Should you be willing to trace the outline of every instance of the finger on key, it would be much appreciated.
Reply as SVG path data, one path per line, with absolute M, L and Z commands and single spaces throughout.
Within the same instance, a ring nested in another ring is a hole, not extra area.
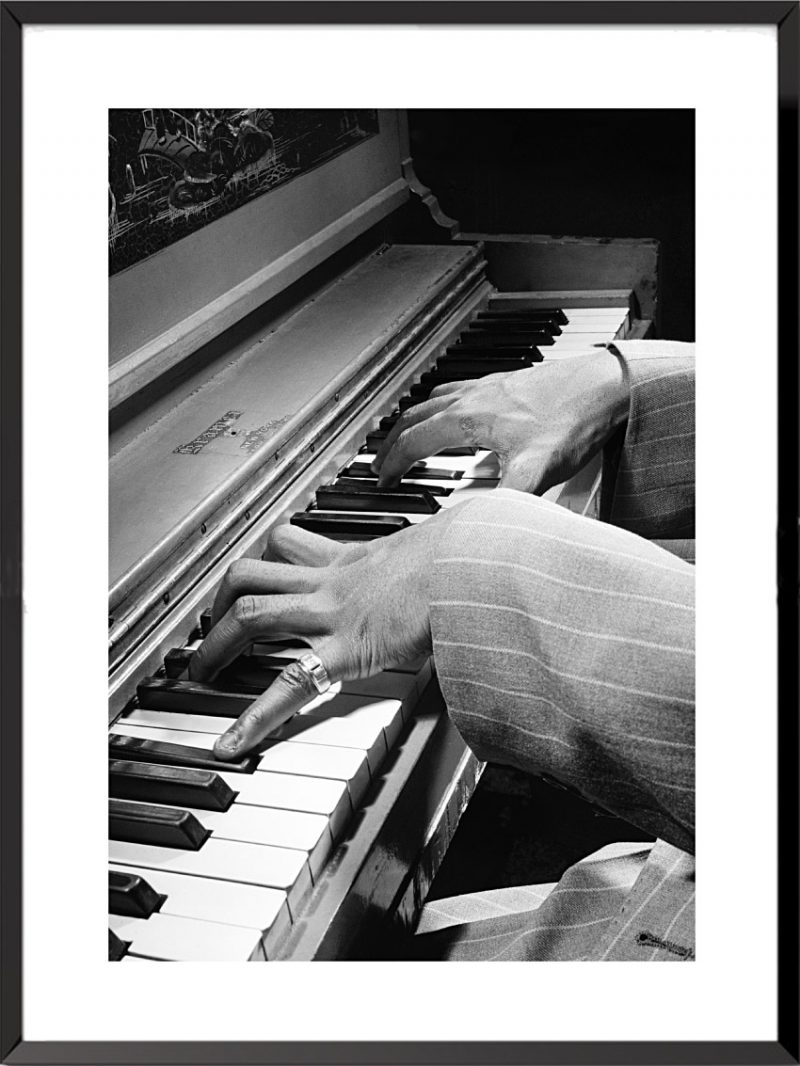
M 318 630 L 319 624 L 313 610 L 310 596 L 289 594 L 260 596 L 247 594 L 239 597 L 211 631 L 192 656 L 189 667 L 190 681 L 211 681 L 221 669 L 229 664 L 255 641 L 282 639 L 289 637 L 303 637 Z
M 212 627 L 218 623 L 240 597 L 246 595 L 266 595 L 274 593 L 297 593 L 310 592 L 315 589 L 318 575 L 314 570 L 248 558 L 242 558 L 233 562 L 228 568 L 216 594 L 212 610 Z
M 255 748 L 271 733 L 292 717 L 319 694 L 318 690 L 309 672 L 296 661 L 292 661 L 262 696 L 258 697 L 230 728 L 216 740 L 214 747 L 215 757 L 226 760 L 239 757 Z
M 319 568 L 335 564 L 348 554 L 348 546 L 334 541 L 327 537 L 313 533 L 299 527 L 286 523 L 274 528 L 270 533 L 264 557 L 305 567 Z
M 437 395 L 438 388 L 433 391 L 428 399 L 410 408 L 400 415 L 388 433 L 377 452 L 372 464 L 373 473 L 378 473 L 386 455 L 392 448 L 401 432 L 430 418 L 435 414 L 447 409 L 456 397 L 455 395 L 445 396 Z M 455 383 L 455 390 L 450 385 L 451 392 L 456 392 L 462 383 Z
M 456 417 L 444 410 L 417 424 L 407 427 L 398 422 L 391 432 L 398 431 L 393 441 L 387 438 L 373 464 L 373 468 L 378 475 L 378 487 L 388 487 L 397 481 L 418 460 L 433 456 L 444 448 L 473 442 L 465 440 L 467 435 Z

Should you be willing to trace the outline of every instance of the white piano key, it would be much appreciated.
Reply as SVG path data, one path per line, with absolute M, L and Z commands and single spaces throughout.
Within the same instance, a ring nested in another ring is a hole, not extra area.
M 570 324 L 575 321 L 582 318 L 600 318 L 604 319 L 609 318 L 613 319 L 626 316 L 629 312 L 629 306 L 627 304 L 616 306 L 595 306 L 573 307 L 564 306 L 562 309 L 568 319 Z
M 606 314 L 601 316 L 587 315 L 576 318 L 561 326 L 561 333 L 558 337 L 577 335 L 588 332 L 615 332 L 627 319 L 627 312 L 620 308 L 617 314 Z
M 311 777 L 330 777 L 336 780 L 346 781 L 354 806 L 366 791 L 370 778 L 366 754 L 354 748 L 332 747 L 283 742 L 278 744 L 272 743 L 261 753 L 256 772 L 265 771 Z M 186 729 L 159 729 L 152 726 L 131 726 L 117 722 L 111 728 L 111 732 L 151 740 L 160 740 L 170 744 L 186 744 L 211 750 L 219 734 L 203 732 L 191 732 Z M 236 774 L 237 778 L 251 776 L 246 774 Z M 220 766 L 225 766 L 224 761 L 220 759 Z
M 330 778 L 346 781 L 353 806 L 358 806 L 370 783 L 370 772 L 365 753 L 358 749 L 289 742 L 269 743 L 260 756 L 259 770 L 313 777 Z
M 411 715 L 419 693 L 416 676 L 408 674 L 393 674 L 385 672 L 363 680 L 343 681 L 333 689 L 309 701 L 299 714 L 326 718 L 335 717 L 364 722 L 369 715 L 354 713 L 381 705 L 381 712 L 371 711 L 372 715 L 381 713 L 386 741 L 389 747 L 395 743 L 403 724 Z M 178 711 L 158 711 L 134 710 L 125 715 L 117 724 L 162 729 L 185 729 L 192 732 L 220 734 L 232 724 L 230 718 L 209 714 L 191 714 Z
M 452 481 L 433 479 L 410 478 L 403 476 L 403 485 L 421 488 L 449 488 L 454 491 L 448 496 L 436 496 L 435 498 L 440 504 L 458 494 L 471 489 L 483 489 L 496 486 L 498 478 L 476 478 L 466 477 Z M 362 481 L 366 488 L 369 484 L 368 479 L 357 479 Z M 296 657 L 309 649 L 294 649 L 299 653 Z M 434 459 L 428 459 L 427 461 L 433 464 Z M 344 477 L 345 475 L 341 473 L 337 476 Z M 404 491 L 403 486 L 397 491 Z
M 237 794 L 236 803 L 248 805 L 302 811 L 326 816 L 334 842 L 340 838 L 352 816 L 352 806 L 346 781 L 281 773 L 260 772 L 250 775 L 231 773 L 220 770 L 219 775 Z
M 610 342 L 613 338 L 616 331 L 606 330 L 595 330 L 590 332 L 565 334 L 555 338 L 555 343 L 542 351 L 547 361 L 554 352 L 562 350 L 576 350 L 590 348 L 595 345 Z
M 472 456 L 433 456 L 422 462 L 429 467 L 455 470 L 462 470 L 464 478 L 481 479 L 498 479 L 500 475 L 499 462 L 494 452 L 482 449 Z
M 353 696 L 349 708 L 343 698 L 332 701 L 311 710 L 305 710 L 300 714 L 299 719 L 313 719 L 319 721 L 327 719 L 338 719 L 365 727 L 369 725 L 382 728 L 388 751 L 398 741 L 404 723 L 403 704 L 398 700 Z
M 197 961 L 208 962 L 267 961 L 259 930 L 178 916 L 156 913 L 146 919 L 109 915 L 109 927 L 123 939 L 132 941 L 127 953 L 163 961 Z
M 276 743 L 272 742 L 261 754 L 256 772 L 267 771 L 346 781 L 354 807 L 359 801 L 369 784 L 370 773 L 365 753 L 356 749 L 286 742 Z M 122 724 L 118 722 L 111 726 L 110 731 L 114 733 L 191 746 L 212 750 L 217 735 L 210 733 L 196 733 L 179 729 L 166 729 Z M 251 775 L 237 774 L 237 778 L 246 778 Z M 220 759 L 220 767 L 224 768 L 225 762 Z
M 169 743 L 186 745 L 207 750 L 212 749 L 217 734 L 193 732 L 183 729 L 162 728 L 141 726 L 128 723 L 127 719 L 121 718 L 108 729 L 110 733 L 121 735 L 127 735 Z M 224 767 L 224 762 L 220 760 L 220 766 Z
M 388 752 L 388 746 L 381 722 L 371 720 L 355 723 L 342 718 L 316 718 L 311 714 L 297 716 L 282 726 L 271 735 L 278 740 L 291 741 L 298 744 L 325 745 L 354 749 L 365 752 L 371 773 L 374 775 Z
M 166 896 L 159 913 L 258 929 L 268 958 L 276 943 L 285 935 L 291 924 L 286 895 L 280 890 L 201 877 L 185 876 L 151 868 L 139 868 L 139 872 L 155 891 Z M 111 864 L 110 869 L 130 874 L 130 868 L 117 864 Z
M 168 872 L 278 889 L 286 894 L 290 913 L 294 916 L 311 887 L 312 880 L 305 853 L 287 848 L 219 839 L 212 836 L 196 851 L 118 841 L 109 841 L 109 862 L 129 867 L 158 869 Z
M 215 737 L 224 732 L 234 723 L 235 719 L 228 717 L 183 713 L 175 711 L 157 711 L 137 709 L 119 719 L 116 725 L 120 727 L 126 726 L 181 730 L 193 733 L 211 734 Z M 185 743 L 191 743 L 196 745 L 196 741 L 181 741 Z
M 359 693 L 343 693 L 337 685 L 336 690 L 320 695 L 303 707 L 300 713 L 318 713 L 323 717 L 345 717 L 362 708 L 373 706 L 378 699 L 406 699 L 413 705 L 416 698 L 416 688 L 414 679 L 401 674 L 391 676 L 381 681 L 382 674 L 373 679 L 344 683 L 374 691 Z M 118 724 L 156 728 L 183 729 L 191 732 L 220 734 L 229 728 L 234 719 L 222 716 L 198 715 L 176 711 L 158 711 L 135 709 L 119 720 Z M 326 709 L 329 704 L 334 705 L 331 713 Z M 396 712 L 400 712 L 401 722 L 403 717 L 400 707 L 396 707 Z M 399 698 L 395 693 L 403 693 Z
M 404 721 L 408 720 L 420 694 L 416 676 L 410 673 L 390 671 L 384 671 L 369 678 L 353 679 L 342 682 L 342 695 L 366 696 L 401 701 L 401 714 Z
M 181 807 L 192 813 L 205 828 L 212 831 L 213 838 L 294 849 L 305 853 L 312 875 L 316 880 L 334 844 L 327 820 L 324 816 L 282 809 L 266 808 L 234 803 L 226 812 L 213 812 L 191 807 Z
M 456 480 L 434 479 L 426 479 L 403 476 L 403 486 L 412 486 L 420 488 L 447 488 L 452 489 L 454 494 L 474 487 L 483 488 L 484 482 L 491 479 L 465 477 Z M 368 484 L 368 479 L 358 479 L 363 480 L 364 486 Z M 440 502 L 446 497 L 434 497 Z M 433 458 L 426 461 L 433 463 Z M 340 473 L 342 477 L 347 476 Z M 403 491 L 402 487 L 399 491 Z
M 482 450 L 475 455 L 461 456 L 434 456 L 419 461 L 429 467 L 452 470 L 462 470 L 465 478 L 487 478 L 497 480 L 500 475 L 499 462 L 494 452 Z M 376 452 L 357 453 L 350 461 L 371 462 L 376 456 Z

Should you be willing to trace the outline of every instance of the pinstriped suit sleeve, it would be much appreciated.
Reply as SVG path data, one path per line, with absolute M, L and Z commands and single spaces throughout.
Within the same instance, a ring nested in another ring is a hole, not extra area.
M 605 454 L 603 514 L 610 522 L 649 538 L 694 538 L 695 509 L 695 365 L 693 344 L 662 341 L 622 341 L 609 346 L 624 363 L 630 390 L 630 411 L 621 451 L 615 455 Z
M 460 507 L 440 544 L 432 579 L 431 619 L 434 654 L 441 687 L 451 716 L 462 735 L 481 759 L 512 765 L 530 773 L 546 773 L 622 817 L 684 850 L 694 851 L 694 567 L 627 531 L 579 516 L 539 498 L 510 490 L 497 490 Z

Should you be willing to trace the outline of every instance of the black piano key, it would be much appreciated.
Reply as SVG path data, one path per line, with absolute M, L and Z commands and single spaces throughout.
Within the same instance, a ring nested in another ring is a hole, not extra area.
M 109 804 L 109 839 L 115 840 L 197 851 L 211 834 L 190 811 L 177 808 L 160 807 L 152 804 L 126 800 L 110 799 Z
M 498 308 L 490 301 L 488 309 L 478 313 L 478 318 L 488 318 L 501 319 L 505 317 L 515 318 L 523 316 L 532 320 L 538 317 L 554 317 L 560 325 L 568 324 L 569 320 L 563 309 L 550 307 L 533 308 L 515 307 Z
M 476 358 L 497 358 L 526 357 L 534 363 L 541 362 L 545 358 L 534 344 L 494 345 L 487 340 L 486 345 L 474 344 L 467 346 L 459 344 L 449 346 L 446 350 L 446 358 L 456 358 L 464 360 Z
M 364 491 L 370 488 L 377 489 L 377 475 L 373 475 L 354 478 L 337 478 L 333 484 L 337 487 L 357 489 Z M 453 487 L 445 487 L 431 484 L 424 487 L 433 497 L 445 497 L 451 495 L 453 491 Z M 395 488 L 400 491 L 408 491 L 412 492 L 421 486 L 402 479 Z
M 415 383 L 410 388 L 410 395 L 413 400 L 420 402 L 428 398 L 436 385 L 444 383 L 444 379 L 440 378 L 434 382 L 430 381 Z M 454 379 L 445 379 L 451 381 Z M 461 378 L 462 381 L 467 379 Z
M 109 755 L 111 759 L 127 760 L 209 770 L 243 773 L 255 772 L 260 756 L 252 754 L 237 760 L 217 760 L 208 749 L 138 737 L 111 733 L 109 737 Z
M 140 708 L 154 710 L 165 710 L 218 716 L 237 717 L 248 708 L 255 696 L 260 694 L 277 675 L 276 670 L 270 680 L 265 670 L 265 677 L 257 691 L 231 691 L 221 675 L 218 683 L 206 684 L 185 680 L 155 677 L 147 677 L 141 680 L 137 688 L 137 696 Z
M 312 532 L 330 536 L 348 536 L 375 537 L 389 535 L 408 527 L 411 523 L 404 515 L 366 515 L 330 513 L 322 514 L 313 511 L 297 513 L 290 518 L 291 523 Z
M 216 679 L 216 684 L 231 693 L 255 696 L 262 694 L 274 681 L 288 664 L 284 662 L 269 662 L 263 657 L 256 658 L 246 657 L 237 660 L 229 666 L 220 671 Z
M 259 669 L 268 669 L 276 671 L 283 671 L 290 660 L 277 653 L 288 647 L 295 647 L 302 648 L 306 651 L 311 650 L 307 643 L 287 639 L 273 642 L 267 641 L 258 641 L 245 651 L 237 662 L 243 665 L 248 664 L 255 666 Z
M 388 430 L 377 430 L 367 433 L 365 445 L 359 450 L 366 451 L 377 452 L 380 448 L 388 435 Z
M 130 761 L 115 760 L 109 764 L 109 795 L 114 798 L 190 807 L 222 812 L 228 810 L 238 794 L 214 771 Z
M 435 514 L 440 508 L 440 504 L 428 491 L 421 487 L 399 491 L 392 489 L 380 489 L 370 486 L 361 486 L 352 488 L 332 485 L 319 487 L 316 491 L 317 506 L 321 510 L 331 510 L 383 512 L 393 514 L 409 514 L 414 513 Z
M 494 373 L 502 372 L 500 368 L 481 368 L 477 365 L 473 370 L 450 372 L 446 369 L 427 372 L 421 376 L 420 381 L 412 385 L 409 390 L 409 394 L 413 397 L 427 396 L 437 385 L 474 380 L 488 376 Z
M 261 662 L 258 673 L 253 672 L 251 663 L 243 674 L 241 664 L 233 664 L 219 673 L 211 690 L 212 694 L 221 690 L 258 695 L 266 689 L 281 671 L 281 666 L 278 662 L 273 663 Z M 189 665 L 194 652 L 186 648 L 176 648 L 169 651 L 165 657 L 165 669 L 166 677 L 171 680 L 187 680 L 181 677 Z M 183 692 L 184 686 L 180 686 L 182 709 L 191 710 L 192 699 L 188 695 L 184 698 Z M 208 687 L 204 686 L 201 692 L 204 700 L 208 694 Z M 172 694 L 176 690 L 171 686 L 163 686 Z M 161 684 L 152 686 L 161 690 Z M 193 693 L 197 690 L 187 690 Z
M 206 637 L 211 630 L 212 626 L 212 609 L 209 608 L 204 609 L 199 618 L 199 623 L 202 636 Z
M 561 331 L 561 325 L 555 316 L 536 316 L 535 318 L 519 315 L 497 318 L 492 315 L 487 316 L 482 312 L 469 324 L 479 328 L 498 328 L 515 330 L 520 329 L 524 330 L 539 329 L 559 335 Z
M 376 430 L 367 435 L 366 442 L 359 450 L 361 453 L 372 452 L 377 452 L 388 435 L 388 431 Z M 479 450 L 476 446 L 461 446 L 442 449 L 436 454 L 439 456 L 453 456 L 457 457 L 468 456 L 474 456 Z M 409 406 L 414 406 L 412 402 Z
M 376 451 L 402 414 L 399 409 L 393 413 L 381 419 L 378 429 L 371 431 L 367 439 L 367 443 L 359 449 L 360 452 L 371 451 Z M 470 446 L 463 446 L 443 449 L 436 454 L 440 456 L 470 456 L 476 454 L 480 449 Z M 370 445 L 370 437 L 373 437 L 374 447 Z M 461 473 L 456 473 L 459 478 Z M 462 352 L 468 349 L 461 349 Z M 469 349 L 470 354 L 473 349 Z M 453 473 L 448 470 L 448 474 Z
M 181 677 L 188 667 L 193 652 L 186 648 L 173 648 L 168 651 L 164 657 L 164 669 L 166 677 L 172 679 L 176 679 Z
M 120 938 L 110 929 L 108 931 L 108 961 L 118 961 L 124 957 L 127 953 L 131 943 L 130 941 L 124 941 Z
M 132 873 L 123 873 L 119 871 L 108 871 L 109 912 L 117 915 L 147 919 L 154 913 L 158 911 L 167 897 L 155 891 L 143 877 Z
M 497 366 L 487 366 L 476 363 L 474 367 L 466 370 L 451 372 L 449 368 L 445 366 L 442 370 L 430 371 L 423 374 L 418 382 L 413 384 L 409 390 L 409 395 L 414 399 L 422 400 L 428 397 L 434 388 L 442 384 L 448 384 L 454 382 L 466 382 L 509 371 L 515 371 L 524 368 L 518 365 L 513 365 L 509 367 Z
M 561 328 L 553 319 L 544 319 L 533 322 L 526 322 L 522 320 L 506 319 L 501 321 L 474 321 L 470 323 L 469 330 L 473 332 L 484 332 L 488 334 L 505 333 L 524 337 L 532 333 L 545 333 L 555 337 L 561 334 Z
M 439 384 L 465 381 L 484 376 L 495 371 L 491 368 L 482 369 L 483 364 L 476 363 L 474 367 L 470 367 L 463 369 L 452 369 L 446 366 L 427 371 L 421 375 L 418 381 L 411 385 L 409 392 L 410 396 L 418 394 L 420 386 L 432 388 Z
M 461 480 L 463 476 L 463 471 L 438 468 L 415 464 L 403 476 L 407 478 L 438 480 L 436 481 Z M 342 470 L 342 476 L 349 478 L 364 478 L 375 479 L 376 476 L 368 463 L 355 461 Z
M 523 343 L 538 347 L 553 345 L 554 341 L 553 336 L 548 332 L 533 331 L 522 332 L 512 330 L 500 331 L 475 329 L 471 328 L 459 335 L 458 344 L 468 347 L 495 345 L 511 345 Z

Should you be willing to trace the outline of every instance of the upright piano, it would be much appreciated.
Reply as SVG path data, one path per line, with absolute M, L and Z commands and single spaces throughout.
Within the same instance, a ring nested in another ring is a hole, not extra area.
M 337 687 L 280 729 L 262 753 L 233 764 L 213 760 L 213 741 L 301 648 L 282 643 L 258 643 L 211 686 L 189 683 L 185 667 L 209 623 L 209 606 L 225 570 L 237 557 L 261 557 L 271 528 L 287 521 L 345 542 L 389 535 L 498 482 L 498 460 L 483 448 L 454 448 L 414 466 L 397 493 L 378 494 L 368 463 L 400 411 L 424 399 L 435 385 L 564 358 L 617 337 L 647 335 L 654 313 L 655 242 L 462 234 L 412 171 L 403 112 L 380 111 L 379 134 L 110 279 L 109 958 L 121 962 L 379 958 L 399 932 L 410 931 L 483 769 L 447 718 L 430 659 Z M 601 470 L 597 461 L 547 496 L 583 514 L 597 514 Z

